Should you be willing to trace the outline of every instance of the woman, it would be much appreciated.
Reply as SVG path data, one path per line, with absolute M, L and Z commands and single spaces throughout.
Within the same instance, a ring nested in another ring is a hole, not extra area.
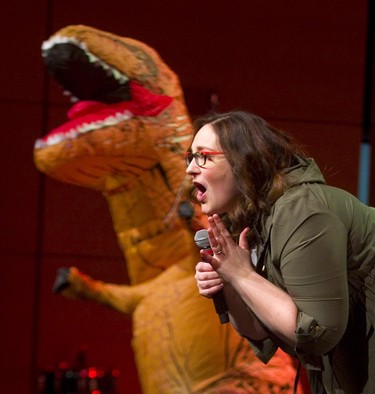
M 231 322 L 240 334 L 248 339 L 259 358 L 267 363 L 278 347 L 297 357 L 307 370 L 312 393 L 375 393 L 375 341 L 374 326 L 375 304 L 375 210 L 364 205 L 348 192 L 326 185 L 322 174 L 314 161 L 305 157 L 291 137 L 269 125 L 261 118 L 245 112 L 232 112 L 223 114 L 214 114 L 196 121 L 191 149 L 186 153 L 187 173 L 193 178 L 189 196 L 208 217 L 209 226 L 208 233 L 213 256 L 201 249 L 202 261 L 196 265 L 196 279 L 200 294 L 208 298 L 223 289 Z

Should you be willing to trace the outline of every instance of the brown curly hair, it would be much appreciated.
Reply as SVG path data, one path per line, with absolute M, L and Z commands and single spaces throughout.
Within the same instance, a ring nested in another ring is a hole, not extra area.
M 297 155 L 304 157 L 302 150 L 295 140 L 288 134 L 272 126 L 259 116 L 243 111 L 235 111 L 224 113 L 212 113 L 197 119 L 193 125 L 193 138 L 204 125 L 210 124 L 218 137 L 222 150 L 231 166 L 240 195 L 236 210 L 225 214 L 221 217 L 235 238 L 248 225 L 251 229 L 250 241 L 257 242 L 256 237 L 261 231 L 265 218 L 269 213 L 276 200 L 282 195 L 288 186 L 285 175 L 285 170 L 293 165 Z M 196 196 L 196 190 L 192 184 L 184 193 L 193 203 L 198 203 Z

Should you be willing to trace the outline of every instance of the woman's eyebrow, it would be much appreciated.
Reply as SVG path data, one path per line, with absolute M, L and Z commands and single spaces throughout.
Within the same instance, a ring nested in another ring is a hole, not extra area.
M 215 149 L 210 147 L 204 146 L 197 146 L 196 149 L 198 151 L 215 151 Z

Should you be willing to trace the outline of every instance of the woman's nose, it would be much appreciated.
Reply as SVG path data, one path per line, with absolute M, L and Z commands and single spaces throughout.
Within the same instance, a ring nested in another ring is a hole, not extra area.
M 190 175 L 199 171 L 199 167 L 196 163 L 195 160 L 192 160 L 189 164 L 186 169 L 186 173 Z

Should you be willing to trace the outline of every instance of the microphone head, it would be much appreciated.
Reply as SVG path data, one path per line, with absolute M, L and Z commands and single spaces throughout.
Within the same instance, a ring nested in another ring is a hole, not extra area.
M 195 233 L 194 240 L 197 246 L 201 249 L 209 249 L 211 248 L 208 237 L 208 233 L 206 229 L 201 229 L 203 230 L 199 230 Z

